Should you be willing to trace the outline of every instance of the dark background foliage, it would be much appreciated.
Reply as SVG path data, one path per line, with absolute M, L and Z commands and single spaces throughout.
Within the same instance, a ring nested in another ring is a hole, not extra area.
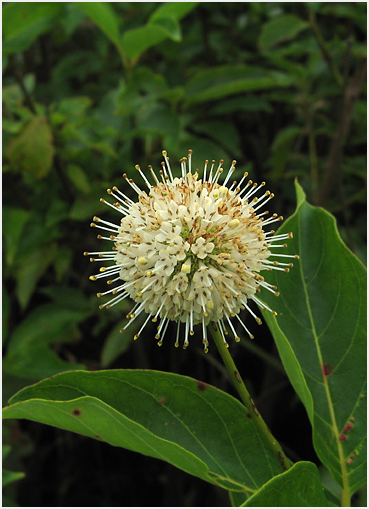
M 258 3 L 179 3 L 163 9 L 159 3 L 40 3 L 5 3 L 3 7 L 3 191 L 4 279 L 3 290 L 4 404 L 14 392 L 45 377 L 70 369 L 141 368 L 169 371 L 191 376 L 234 393 L 214 347 L 206 356 L 195 334 L 187 351 L 173 349 L 173 335 L 169 328 L 162 348 L 156 346 L 154 324 L 148 325 L 138 341 L 133 343 L 134 327 L 122 335 L 119 331 L 131 306 L 128 302 L 100 312 L 96 291 L 104 291 L 103 282 L 91 282 L 87 277 L 96 271 L 82 252 L 104 249 L 89 224 L 94 213 L 116 223 L 118 217 L 98 201 L 113 184 L 131 194 L 121 174 L 135 175 L 134 165 L 159 167 L 162 149 L 168 150 L 173 165 L 192 148 L 197 167 L 206 159 L 224 159 L 226 169 L 233 158 L 237 159 L 236 179 L 246 171 L 258 182 L 265 180 L 275 196 L 274 210 L 287 216 L 295 210 L 294 179 L 298 178 L 310 201 L 335 215 L 342 238 L 358 257 L 365 262 L 366 150 L 366 2 Z M 3 438 L 11 448 L 5 467 L 26 473 L 24 478 L 6 487 L 7 503 L 31 506 L 229 506 L 228 494 L 161 462 L 55 429 L 27 421 L 6 423 Z M 310 423 L 283 370 L 268 329 L 244 317 L 256 340 L 230 345 L 233 355 L 268 425 L 293 461 L 307 460 L 319 463 L 312 446 Z M 322 468 L 322 476 L 330 483 L 328 473 Z M 361 497 L 354 503 L 365 506 Z

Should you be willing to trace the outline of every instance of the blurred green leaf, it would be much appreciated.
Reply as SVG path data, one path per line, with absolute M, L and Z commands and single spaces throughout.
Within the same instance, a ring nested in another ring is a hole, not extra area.
M 168 38 L 168 31 L 158 24 L 147 25 L 126 31 L 123 36 L 123 48 L 128 57 L 131 59 L 139 55 L 149 48 L 158 44 L 167 38 Z
M 264 485 L 242 505 L 245 507 L 327 507 L 333 505 L 329 503 L 325 496 L 317 467 L 312 463 L 304 461 L 300 461 L 294 465 L 286 472 L 276 476 Z
M 6 154 L 11 164 L 22 171 L 30 172 L 34 176 L 39 179 L 44 178 L 49 172 L 52 166 L 54 151 L 52 132 L 46 118 L 41 116 L 37 116 L 32 119 L 20 134 L 15 137 L 9 144 L 6 151 Z
M 82 220 L 92 219 L 93 216 L 98 214 L 103 211 L 107 211 L 107 207 L 104 203 L 100 202 L 100 198 L 104 193 L 104 191 L 98 189 L 94 191 L 94 192 L 87 196 L 81 196 L 76 199 L 70 211 L 69 215 L 70 219 L 79 221 Z
M 66 246 L 62 245 L 58 245 L 57 251 L 53 260 L 53 265 L 55 272 L 56 276 L 56 280 L 59 284 L 63 277 L 70 269 L 72 265 L 73 257 L 73 253 L 72 249 Z
M 125 330 L 122 334 L 120 331 L 127 323 L 127 318 L 118 322 L 117 324 L 108 335 L 105 341 L 101 354 L 101 365 L 104 369 L 113 363 L 113 362 L 129 348 L 132 343 L 133 339 L 133 333 L 129 330 Z M 137 328 L 143 323 L 144 317 L 140 315 L 138 318 L 139 322 L 137 324 Z
M 69 178 L 73 183 L 78 190 L 85 194 L 91 193 L 91 185 L 89 180 L 86 174 L 80 166 L 73 164 L 68 164 L 67 169 L 67 173 Z
M 84 367 L 80 364 L 74 364 L 64 361 L 56 355 L 49 345 L 58 342 L 66 342 L 76 340 L 79 336 L 77 324 L 89 315 L 86 311 L 63 309 L 60 305 L 52 304 L 45 304 L 32 311 L 17 327 L 10 338 L 6 355 L 3 362 L 3 372 L 24 378 L 39 379 L 72 369 L 80 369 Z
M 10 2 L 5 4 L 2 10 L 2 17 L 3 37 L 4 41 L 3 48 L 3 53 L 7 54 L 24 51 L 42 34 L 50 30 L 60 19 L 60 14 L 64 7 L 62 3 L 58 2 Z
M 6 258 L 6 262 L 9 266 L 13 264 L 16 253 L 18 249 L 19 241 L 26 223 L 29 218 L 30 213 L 24 209 L 8 207 L 3 207 L 3 234 L 5 238 Z
M 24 257 L 18 260 L 15 269 L 15 275 L 17 282 L 17 291 L 18 299 L 22 309 L 26 308 L 39 280 L 45 272 L 54 259 L 57 252 L 57 246 L 55 242 L 35 249 L 30 252 Z
M 93 20 L 94 22 L 116 46 L 121 51 L 122 49 L 119 31 L 118 15 L 117 14 L 108 2 L 75 2 L 74 4 Z
M 185 87 L 185 104 L 187 106 L 201 102 L 217 99 L 238 93 L 258 90 L 262 90 L 280 87 L 286 87 L 292 85 L 295 81 L 293 77 L 281 72 L 264 69 L 251 66 L 239 65 L 226 65 L 198 71 L 187 83 Z
M 255 95 L 249 94 L 247 96 L 241 97 L 235 97 L 224 99 L 216 105 L 211 109 L 211 113 L 215 115 L 228 114 L 234 113 L 242 111 L 263 111 L 269 113 L 273 113 L 273 108 L 267 100 Z
M 167 146 L 176 146 L 178 138 L 180 126 L 179 115 L 167 108 L 165 105 L 157 104 L 150 108 L 144 109 L 137 119 L 137 127 L 130 135 L 135 136 L 145 133 L 152 134 L 157 134 L 165 136 Z
M 320 459 L 329 469 L 338 484 L 342 487 L 346 484 L 353 494 L 366 480 L 366 401 L 365 397 L 366 381 L 366 269 L 343 243 L 338 234 L 334 218 L 322 209 L 313 207 L 306 202 L 302 189 L 296 184 L 297 197 L 299 203 L 296 211 L 277 232 L 293 232 L 294 236 L 288 243 L 287 253 L 299 254 L 300 259 L 287 277 L 283 272 L 273 271 L 268 279 L 269 283 L 278 287 L 281 294 L 278 299 L 264 291 L 261 296 L 266 303 L 278 312 L 278 317 L 264 313 L 275 339 L 287 373 L 306 407 L 313 429 L 314 446 Z M 297 377 L 298 363 L 301 367 Z
M 54 304 L 63 308 L 78 311 L 90 311 L 93 305 L 90 301 L 81 291 L 71 287 L 58 285 L 59 286 L 53 286 L 43 287 L 40 291 L 52 299 Z
M 182 40 L 181 29 L 180 25 L 177 19 L 173 16 L 167 16 L 163 17 L 160 17 L 154 20 L 149 21 L 150 25 L 156 25 L 161 28 L 165 31 L 168 37 L 176 42 L 180 42 Z
M 281 42 L 292 39 L 299 33 L 309 26 L 307 22 L 292 14 L 286 14 L 263 24 L 261 34 L 260 34 L 258 43 L 261 50 L 267 50 Z
M 66 429 L 122 447 L 164 460 L 213 484 L 232 490 L 254 492 L 272 477 L 283 471 L 280 462 L 270 451 L 265 449 L 254 420 L 246 418 L 244 406 L 237 400 L 216 388 L 190 378 L 170 373 L 141 370 L 111 370 L 95 372 L 70 372 L 43 381 L 20 392 L 10 400 L 11 405 L 3 410 L 3 418 L 27 418 Z
M 147 105 L 152 103 L 156 104 L 159 99 L 169 93 L 168 86 L 165 79 L 162 75 L 155 73 L 147 67 L 140 67 L 132 71 L 129 83 L 121 82 L 116 98 L 116 109 L 115 114 L 126 115 L 133 113 L 138 113 L 143 108 L 147 109 Z
M 66 98 L 62 100 L 57 103 L 57 110 L 59 114 L 65 115 L 68 120 L 75 119 L 80 120 L 86 112 L 91 106 L 92 102 L 91 98 L 84 96 L 77 97 Z
M 272 154 L 270 162 L 272 169 L 270 174 L 271 178 L 276 179 L 281 177 L 293 152 L 293 145 L 297 137 L 302 134 L 302 127 L 291 125 L 280 130 L 273 141 L 272 148 Z
M 168 38 L 168 37 L 177 42 L 181 40 L 181 30 L 178 21 L 196 6 L 198 2 L 173 2 L 166 3 L 157 8 L 150 18 L 146 25 L 126 31 L 123 35 L 123 47 L 128 57 L 132 59 L 138 56 L 149 48 L 158 44 Z
M 9 295 L 3 283 L 2 290 L 2 343 L 4 344 L 7 338 L 8 332 L 8 326 L 10 310 Z
M 240 149 L 240 138 L 237 130 L 233 123 L 219 120 L 213 120 L 206 122 L 198 122 L 191 127 L 196 134 L 202 134 L 218 143 L 226 151 L 232 154 L 232 157 L 240 157 L 241 154 Z
M 26 476 L 23 472 L 14 472 L 4 469 L 2 469 L 2 485 L 3 487 L 13 482 L 23 478 Z
M 156 21 L 163 18 L 168 17 L 172 17 L 177 20 L 179 20 L 186 15 L 197 6 L 200 2 L 165 2 L 160 5 L 154 12 L 150 17 L 150 21 Z

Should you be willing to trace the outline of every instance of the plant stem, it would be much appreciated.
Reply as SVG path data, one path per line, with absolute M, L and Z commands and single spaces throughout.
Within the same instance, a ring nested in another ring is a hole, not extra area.
M 258 428 L 261 435 L 262 436 L 272 452 L 278 459 L 284 470 L 287 470 L 292 466 L 283 451 L 281 447 L 271 433 L 268 427 L 261 416 L 247 389 L 229 352 L 228 347 L 225 343 L 217 325 L 215 323 L 211 323 L 208 328 L 212 336 L 229 374 L 249 414 Z

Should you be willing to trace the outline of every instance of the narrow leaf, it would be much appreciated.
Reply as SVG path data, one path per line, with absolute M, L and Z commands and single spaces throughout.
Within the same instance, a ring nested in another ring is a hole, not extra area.
M 185 103 L 187 106 L 197 103 L 217 99 L 238 93 L 243 92 L 289 86 L 293 83 L 294 78 L 282 72 L 263 69 L 252 66 L 236 65 L 225 65 L 210 69 L 202 70 L 198 71 L 187 83 L 185 89 Z
M 313 463 L 302 461 L 294 465 L 286 472 L 276 476 L 268 482 L 255 494 L 248 499 L 243 505 L 245 507 L 327 507 L 331 505 L 325 497 L 323 487 L 321 483 L 318 469 Z
M 274 19 L 264 24 L 263 23 L 261 34 L 259 38 L 259 46 L 261 50 L 266 50 L 283 41 L 292 39 L 300 32 L 309 26 L 307 22 L 291 14 L 287 14 Z

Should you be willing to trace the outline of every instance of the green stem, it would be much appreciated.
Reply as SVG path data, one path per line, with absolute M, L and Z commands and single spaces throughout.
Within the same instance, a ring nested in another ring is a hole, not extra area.
M 346 488 L 344 488 L 341 492 L 341 506 L 344 507 L 350 507 L 351 505 L 351 498 L 348 487 Z
M 211 334 L 230 376 L 240 396 L 242 401 L 259 430 L 260 434 L 268 445 L 273 454 L 277 457 L 284 470 L 290 469 L 291 465 L 278 442 L 276 440 L 271 433 L 268 427 L 261 416 L 246 387 L 229 352 L 228 347 L 225 343 L 217 325 L 215 323 L 211 323 L 208 328 Z

